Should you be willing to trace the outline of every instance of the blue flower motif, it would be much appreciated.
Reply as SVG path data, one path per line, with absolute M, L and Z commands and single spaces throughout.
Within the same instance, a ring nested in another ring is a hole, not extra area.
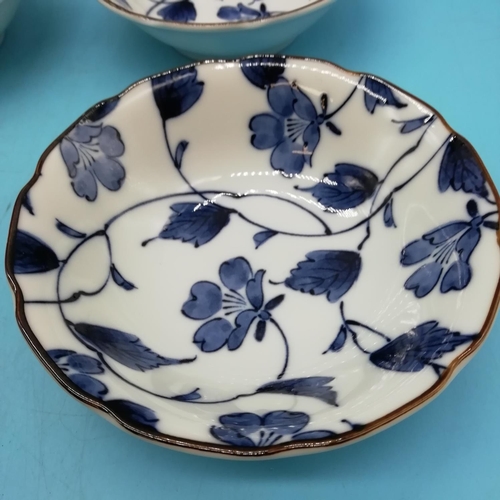
M 284 439 L 294 441 L 309 439 L 324 439 L 338 435 L 332 431 L 320 430 L 301 432 L 310 422 L 309 416 L 302 412 L 292 412 L 284 410 L 268 412 L 262 416 L 254 413 L 235 413 L 223 415 L 219 418 L 220 426 L 212 426 L 210 432 L 214 438 L 227 444 L 240 447 L 255 447 L 270 446 Z
M 466 206 L 471 219 L 470 221 L 455 221 L 441 226 L 425 234 L 419 239 L 408 244 L 402 251 L 400 261 L 403 266 L 409 266 L 419 263 L 424 263 L 408 279 L 405 284 L 406 290 L 413 290 L 416 297 L 421 298 L 430 293 L 441 279 L 440 289 L 441 293 L 446 293 L 452 290 L 463 290 L 469 283 L 472 276 L 472 270 L 469 260 L 481 237 L 481 226 L 496 230 L 497 224 L 487 221 L 485 217 L 478 215 L 477 203 L 471 199 Z
M 216 15 L 221 19 L 228 21 L 245 21 L 252 20 L 261 19 L 269 17 L 276 13 L 270 13 L 267 9 L 265 3 L 261 3 L 259 9 L 253 9 L 247 6 L 242 3 L 238 3 L 236 7 L 232 6 L 224 6 L 219 9 Z
M 312 157 L 320 139 L 320 127 L 328 118 L 326 111 L 327 100 L 326 96 L 322 96 L 322 112 L 318 114 L 317 110 L 309 98 L 294 82 L 290 83 L 286 78 L 279 77 L 275 83 L 269 85 L 267 91 L 267 99 L 273 113 L 265 113 L 254 116 L 251 120 L 249 126 L 252 133 L 251 142 L 254 147 L 261 150 L 272 149 L 271 160 L 271 166 L 276 170 L 281 171 L 289 175 L 300 173 L 305 165 L 312 166 Z M 341 133 L 331 122 L 327 122 L 330 130 L 337 134 Z
M 208 320 L 195 332 L 193 341 L 202 352 L 214 352 L 226 345 L 230 351 L 238 349 L 242 344 L 252 324 L 257 321 L 254 337 L 258 341 L 262 341 L 266 332 L 266 324 L 271 318 L 271 311 L 277 307 L 284 299 L 284 295 L 280 295 L 264 303 L 262 282 L 265 271 L 261 269 L 254 274 L 248 261 L 242 257 L 236 257 L 221 264 L 219 271 L 219 277 L 227 291 L 223 292 L 220 286 L 212 282 L 202 281 L 195 283 L 190 289 L 190 298 L 183 304 L 182 313 L 190 319 L 199 320 Z M 225 318 L 214 316 L 223 311 L 227 317 L 237 313 L 233 324 Z M 239 292 L 244 289 L 244 295 Z
M 60 151 L 72 182 L 72 186 L 76 194 L 80 197 L 84 197 L 89 201 L 94 201 L 97 197 L 97 180 L 110 191 L 116 191 L 120 189 L 125 178 L 125 169 L 118 158 L 123 155 L 125 148 L 117 128 L 88 121 L 79 124 L 63 138 L 60 144 Z
M 188 0 L 182 0 L 178 1 L 163 1 L 159 3 L 159 5 L 166 5 L 157 11 L 157 15 L 164 20 L 182 23 L 186 23 L 195 21 L 197 13 L 194 4 Z
M 366 76 L 365 81 L 365 86 L 366 88 L 364 96 L 365 106 L 367 110 L 372 114 L 374 113 L 377 106 L 393 106 L 399 109 L 407 106 L 408 105 L 398 100 L 389 86 L 381 81 L 370 76 Z

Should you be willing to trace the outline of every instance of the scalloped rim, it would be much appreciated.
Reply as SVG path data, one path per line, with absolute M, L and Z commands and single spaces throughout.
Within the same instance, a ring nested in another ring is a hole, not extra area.
M 259 19 L 243 21 L 214 23 L 195 22 L 191 23 L 184 23 L 156 18 L 130 10 L 117 4 L 112 0 L 97 0 L 104 6 L 110 10 L 117 13 L 122 16 L 145 25 L 166 28 L 170 27 L 188 31 L 195 30 L 208 31 L 231 30 L 235 30 L 247 28 L 257 28 L 269 25 L 276 22 L 283 21 L 287 18 L 297 17 L 309 11 L 313 11 L 336 1 L 337 0 L 317 0 L 310 4 L 263 19 Z
M 207 60 L 179 67 L 144 78 L 132 84 L 119 94 L 99 102 L 84 113 L 50 144 L 39 159 L 34 175 L 19 193 L 14 206 L 8 236 L 5 263 L 6 274 L 15 297 L 15 312 L 18 325 L 26 340 L 45 368 L 67 392 L 86 405 L 102 414 L 106 419 L 137 436 L 160 445 L 180 450 L 224 458 L 271 458 L 282 455 L 297 455 L 303 453 L 325 451 L 360 440 L 384 429 L 415 412 L 438 395 L 477 351 L 486 338 L 495 318 L 500 300 L 500 277 L 497 284 L 487 316 L 478 336 L 460 355 L 451 362 L 436 383 L 416 398 L 388 414 L 365 425 L 363 429 L 350 431 L 332 438 L 283 443 L 255 449 L 207 443 L 155 432 L 147 432 L 126 422 L 107 407 L 106 402 L 92 397 L 85 393 L 63 375 L 44 349 L 31 329 L 26 317 L 23 293 L 13 271 L 14 241 L 23 200 L 25 196 L 41 175 L 43 166 L 48 156 L 74 127 L 103 104 L 120 98 L 136 87 L 156 77 L 186 69 L 214 63 L 229 64 L 259 57 L 275 57 L 272 55 L 255 55 L 231 60 Z M 473 153 L 494 196 L 497 207 L 500 211 L 500 196 L 485 165 L 472 145 L 462 136 L 454 131 L 438 111 L 428 104 L 397 86 L 372 74 L 352 71 L 325 60 L 286 55 L 286 60 L 312 62 L 326 65 L 359 78 L 364 75 L 376 78 L 431 110 L 449 131 L 453 135 L 463 141 Z M 500 230 L 497 230 L 497 242 L 500 248 Z

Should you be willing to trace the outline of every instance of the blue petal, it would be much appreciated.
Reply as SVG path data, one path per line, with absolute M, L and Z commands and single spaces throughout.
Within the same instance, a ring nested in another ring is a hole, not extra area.
M 263 418 L 263 425 L 265 429 L 280 435 L 287 435 L 294 434 L 301 431 L 309 422 L 309 416 L 302 412 L 278 411 L 274 411 L 266 414 Z
M 156 425 L 159 420 L 154 411 L 144 406 L 125 400 L 110 400 L 106 402 L 106 406 L 121 419 L 130 424 L 138 425 L 148 431 L 157 431 Z
M 222 293 L 220 287 L 211 282 L 202 281 L 196 283 L 191 287 L 190 294 L 190 298 L 182 305 L 182 313 L 189 318 L 197 320 L 203 320 L 212 316 L 221 310 L 222 306 Z
M 69 379 L 83 391 L 99 399 L 103 396 L 108 393 L 108 389 L 103 383 L 96 379 L 87 375 L 79 374 L 73 374 L 69 376 Z
M 69 174 L 71 178 L 74 178 L 77 172 L 76 166 L 80 160 L 78 151 L 74 143 L 67 139 L 63 138 L 60 144 L 60 151 L 64 162 L 67 168 Z
M 266 149 L 275 147 L 284 137 L 284 127 L 283 120 L 271 114 L 261 114 L 253 117 L 250 122 L 249 126 L 250 130 L 254 133 L 251 138 L 251 144 L 258 149 Z
M 320 128 L 315 122 L 308 125 L 303 134 L 303 142 L 306 149 L 305 155 L 304 157 L 305 161 L 308 165 L 312 165 L 312 157 L 317 146 L 320 140 Z
M 124 154 L 125 148 L 123 141 L 122 143 L 121 137 L 117 129 L 113 127 L 109 126 L 104 126 L 99 136 L 99 146 L 103 153 L 107 156 L 111 158 L 115 158 L 120 156 Z
M 347 339 L 347 330 L 344 324 L 340 328 L 338 333 L 334 340 L 327 350 L 324 353 L 331 351 L 332 352 L 339 352 L 344 346 Z
M 213 203 L 202 204 L 198 203 L 177 203 L 170 207 L 174 213 L 167 224 L 159 234 L 159 238 L 164 239 L 180 239 L 181 241 L 190 243 L 197 247 L 204 245 L 213 239 L 229 222 L 231 212 Z
M 249 8 L 241 3 L 238 3 L 236 7 L 229 6 L 221 7 L 217 13 L 217 17 L 218 17 L 227 21 L 242 21 L 260 19 L 258 18 L 265 17 L 261 11 Z
M 257 316 L 256 312 L 252 310 L 246 310 L 238 314 L 235 323 L 236 327 L 229 336 L 228 341 L 228 349 L 231 351 L 238 349 L 241 345 L 245 338 L 252 323 Z
M 442 273 L 442 265 L 436 262 L 432 262 L 422 266 L 409 277 L 404 286 L 408 290 L 413 290 L 417 298 L 421 298 L 427 295 L 436 285 Z
M 181 115 L 189 110 L 199 99 L 203 91 L 204 83 L 197 80 L 197 70 L 193 67 L 172 72 L 152 79 L 151 83 L 156 104 L 161 116 L 164 121 Z
M 305 155 L 302 146 L 296 142 L 293 142 L 290 138 L 286 137 L 274 150 L 271 156 L 271 166 L 276 170 L 282 171 L 288 175 L 300 173 L 304 167 L 305 161 Z
M 373 114 L 377 105 L 381 106 L 386 105 L 393 106 L 397 108 L 402 108 L 407 106 L 407 104 L 403 103 L 396 98 L 392 90 L 388 85 L 369 76 L 368 75 L 365 79 L 366 90 L 364 95 L 365 99 L 365 106 L 368 111 Z
M 104 368 L 102 367 L 102 363 L 98 360 L 92 357 L 86 355 L 80 354 L 73 354 L 67 357 L 66 363 L 74 370 L 81 373 L 86 374 L 99 374 L 104 372 Z
M 470 227 L 469 223 L 461 221 L 457 221 L 459 222 L 454 222 L 443 225 L 423 235 L 422 239 L 429 241 L 433 245 L 437 245 L 442 243 L 448 240 L 462 231 Z
M 401 253 L 400 263 L 404 266 L 408 266 L 422 261 L 426 259 L 431 255 L 435 248 L 429 241 L 423 239 L 419 239 L 411 243 L 404 247 Z
M 82 239 L 86 237 L 86 234 L 78 231 L 65 224 L 57 219 L 56 220 L 56 226 L 58 230 L 70 237 L 78 239 Z
M 256 447 L 255 442 L 251 439 L 232 429 L 223 427 L 211 426 L 210 432 L 214 438 L 219 440 L 227 444 L 239 447 Z
M 318 430 L 316 431 L 310 431 L 304 432 L 294 435 L 291 439 L 292 441 L 307 440 L 315 440 L 329 438 L 337 436 L 337 434 L 331 431 L 323 430 Z
M 181 0 L 179 1 L 173 2 L 158 11 L 157 13 L 163 20 L 185 23 L 196 20 L 196 10 L 194 5 L 191 1 L 187 0 Z
M 193 341 L 202 352 L 213 352 L 222 348 L 227 341 L 232 331 L 232 325 L 226 319 L 220 318 L 216 318 L 204 323 L 196 332 L 194 336 Z
M 14 243 L 13 268 L 15 274 L 23 274 L 44 273 L 59 268 L 59 260 L 54 252 L 46 243 L 34 236 L 22 230 L 17 230 Z
M 30 214 L 34 216 L 35 214 L 33 206 L 31 200 L 29 192 L 27 192 L 23 199 L 22 204 L 22 205 Z
M 469 228 L 460 238 L 457 243 L 456 248 L 461 260 L 465 262 L 468 262 L 472 253 L 476 247 L 479 241 L 481 236 L 481 231 L 477 228 Z
M 420 128 L 424 125 L 430 123 L 428 122 L 434 119 L 433 115 L 428 115 L 415 119 L 406 121 L 401 127 L 400 130 L 401 133 L 404 134 L 410 133 Z
M 250 265 L 246 259 L 242 257 L 238 257 L 229 260 L 222 263 L 219 269 L 219 276 L 223 284 L 230 290 L 234 291 L 239 290 L 245 286 L 252 275 L 252 270 Z
M 309 122 L 315 121 L 317 117 L 317 113 L 315 108 L 313 104 L 307 95 L 301 91 L 298 87 L 293 87 L 293 94 L 295 99 L 294 106 L 294 110 L 297 115 L 302 119 Z
M 53 361 L 57 362 L 62 358 L 64 358 L 72 354 L 75 354 L 75 351 L 63 349 L 55 349 L 51 350 L 48 350 L 47 353 L 51 358 Z
M 195 401 L 201 399 L 201 396 L 199 392 L 199 389 L 195 389 L 189 393 L 176 396 L 172 398 L 173 400 L 187 402 L 191 401 Z
M 462 190 L 467 193 L 475 194 L 483 197 L 488 195 L 488 191 L 485 184 L 485 178 L 478 163 L 477 158 L 469 147 L 461 139 L 454 137 L 448 144 L 445 151 L 440 165 L 439 176 L 439 188 L 442 193 L 450 187 L 456 191 Z
M 271 382 L 262 386 L 257 389 L 256 393 L 283 394 L 297 396 L 312 397 L 316 398 L 329 405 L 333 406 L 337 406 L 337 393 L 328 384 L 334 379 L 331 377 L 305 377 Z
M 263 293 L 262 282 L 265 271 L 259 269 L 256 273 L 254 278 L 248 281 L 246 288 L 246 294 L 249 301 L 252 306 L 257 310 L 261 308 L 263 304 Z
M 262 427 L 263 423 L 262 418 L 254 413 L 245 412 L 247 413 L 235 413 L 224 415 L 219 418 L 220 423 L 225 427 L 236 431 L 243 435 L 250 435 L 258 431 Z
M 189 144 L 187 141 L 183 140 L 181 141 L 180 141 L 176 148 L 175 155 L 175 164 L 176 168 L 180 169 L 182 165 L 182 160 L 185 152 Z
M 115 109 L 119 102 L 119 97 L 102 103 L 96 107 L 88 116 L 87 114 L 87 119 L 94 122 L 99 121 L 103 119 Z
M 193 360 L 167 358 L 160 355 L 153 351 L 143 344 L 139 338 L 134 335 L 115 329 L 83 323 L 69 324 L 72 331 L 77 338 L 88 347 L 104 354 L 121 364 L 131 369 L 144 372 L 150 370 L 163 366 L 174 365 L 191 361 Z
M 470 265 L 466 261 L 459 260 L 452 264 L 445 274 L 441 283 L 440 291 L 445 294 L 451 290 L 463 290 L 470 282 L 472 273 Z
M 252 84 L 262 89 L 266 88 L 272 84 L 275 84 L 286 69 L 286 60 L 285 56 L 269 56 L 265 57 L 256 57 L 248 58 L 240 62 L 241 68 L 244 75 Z
M 291 116 L 294 111 L 294 93 L 290 84 L 285 78 L 280 78 L 277 82 L 269 87 L 267 95 L 270 106 L 277 114 L 285 118 Z
M 82 168 L 76 170 L 74 178 L 72 182 L 72 186 L 74 191 L 79 197 L 83 197 L 87 199 L 87 201 L 94 201 L 97 197 L 97 183 L 94 174 L 89 170 Z
M 98 179 L 104 187 L 111 191 L 116 191 L 120 189 L 125 178 L 125 170 L 119 161 L 114 159 L 103 156 L 97 158 L 91 165 L 90 167 Z
M 78 124 L 68 133 L 67 138 L 74 142 L 87 144 L 91 142 L 93 138 L 97 138 L 101 133 L 103 127 L 99 124 Z
M 297 268 L 292 270 L 290 276 L 285 281 L 285 285 L 295 290 L 314 295 L 326 294 L 328 301 L 333 303 L 340 299 L 352 286 L 356 281 L 359 275 L 361 268 L 361 258 L 359 253 L 350 251 L 324 250 L 309 252 L 306 256 L 307 260 L 298 263 Z
M 383 217 L 384 221 L 384 225 L 387 227 L 396 227 L 393 216 L 393 199 L 391 198 L 389 202 L 387 204 L 384 209 L 384 213 Z
M 266 230 L 255 234 L 253 237 L 254 244 L 256 249 L 258 248 L 264 243 L 271 238 L 277 234 L 277 232 L 270 230 Z

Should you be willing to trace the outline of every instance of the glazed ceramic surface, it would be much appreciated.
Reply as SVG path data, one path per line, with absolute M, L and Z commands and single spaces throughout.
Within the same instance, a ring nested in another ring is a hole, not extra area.
M 197 65 L 151 77 L 89 110 L 47 149 L 32 180 L 20 195 L 15 208 L 7 252 L 7 272 L 16 293 L 17 319 L 26 337 L 48 370 L 69 392 L 132 432 L 157 442 L 189 450 L 253 457 L 323 449 L 358 440 L 408 414 L 438 393 L 483 341 L 497 308 L 500 264 L 498 245 L 498 195 L 479 157 L 465 140 L 451 130 L 431 107 L 376 77 L 348 72 L 325 62 L 275 56 Z
M 127 18 L 136 23 L 149 34 L 175 48 L 192 59 L 200 59 L 212 57 L 235 57 L 258 52 L 267 53 L 280 51 L 290 44 L 299 35 L 319 19 L 332 4 L 334 0 L 279 0 L 234 2 L 230 0 L 163 0 L 159 1 L 147 0 L 100 0 L 100 2 L 114 12 Z
M 0 44 L 2 43 L 5 35 L 5 31 L 8 26 L 12 20 L 16 12 L 20 2 L 20 0 L 0 0 Z

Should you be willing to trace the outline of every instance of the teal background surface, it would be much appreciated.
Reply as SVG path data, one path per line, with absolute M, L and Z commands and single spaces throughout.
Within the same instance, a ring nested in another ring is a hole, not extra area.
M 7 500 L 106 500 L 319 499 L 374 500 L 495 499 L 500 497 L 500 322 L 496 323 L 483 349 L 437 400 L 401 423 L 363 442 L 323 454 L 266 462 L 230 462 L 191 456 L 153 446 L 123 433 L 66 394 L 40 366 L 19 332 L 14 319 L 11 295 L 5 279 L 0 281 L 0 498 Z M 89 107 L 100 100 L 117 93 L 144 76 L 187 63 L 186 59 L 100 6 L 96 0 L 24 0 L 0 50 L 0 239 L 4 248 L 13 203 L 18 192 L 31 176 L 37 161 L 48 144 Z M 438 109 L 455 129 L 472 142 L 500 186 L 500 2 L 496 0 L 422 0 L 415 2 L 396 0 L 338 0 L 327 16 L 286 50 L 287 54 L 325 58 L 351 69 L 375 73 L 414 93 Z

